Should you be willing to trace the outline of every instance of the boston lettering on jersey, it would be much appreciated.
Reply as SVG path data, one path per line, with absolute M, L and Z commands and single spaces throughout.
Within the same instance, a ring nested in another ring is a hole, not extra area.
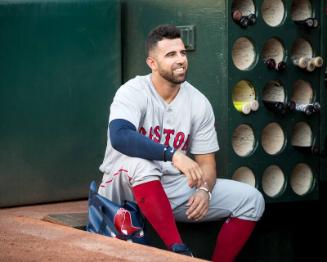
M 188 151 L 189 145 L 189 141 L 190 135 L 186 135 L 182 132 L 177 132 L 173 129 L 166 129 L 164 128 L 162 133 L 164 137 L 165 141 L 164 143 L 165 145 L 174 147 L 175 150 L 180 149 L 184 151 Z M 159 125 L 158 125 L 154 127 L 150 127 L 148 133 L 144 127 L 140 127 L 139 131 L 142 135 L 147 136 L 152 140 L 157 143 L 160 143 L 161 139 L 161 130 Z M 172 144 L 169 142 L 173 142 Z

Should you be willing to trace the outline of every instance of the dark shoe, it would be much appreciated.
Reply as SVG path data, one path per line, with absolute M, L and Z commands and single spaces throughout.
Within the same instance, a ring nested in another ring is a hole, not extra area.
M 193 257 L 193 255 L 190 249 L 191 248 L 188 248 L 185 244 L 181 243 L 176 243 L 178 244 L 173 244 L 171 247 L 171 251 L 175 252 L 176 253 L 185 255 Z

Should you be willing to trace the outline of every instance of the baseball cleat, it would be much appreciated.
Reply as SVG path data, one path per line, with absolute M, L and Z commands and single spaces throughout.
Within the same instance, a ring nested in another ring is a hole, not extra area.
M 194 257 L 190 248 L 188 248 L 185 244 L 181 243 L 176 243 L 171 246 L 171 251 L 175 252 L 176 253 L 188 256 Z

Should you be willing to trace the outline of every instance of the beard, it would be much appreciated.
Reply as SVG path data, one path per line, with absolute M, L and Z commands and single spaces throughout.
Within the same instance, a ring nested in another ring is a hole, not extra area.
M 174 70 L 169 71 L 161 68 L 160 67 L 158 71 L 160 75 L 160 76 L 169 82 L 173 84 L 180 84 L 184 82 L 186 78 L 187 73 L 187 69 L 185 72 L 186 73 L 175 73 Z

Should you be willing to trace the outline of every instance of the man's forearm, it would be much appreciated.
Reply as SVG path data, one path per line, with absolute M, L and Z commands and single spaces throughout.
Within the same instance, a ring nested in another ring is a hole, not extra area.
M 213 153 L 209 153 L 211 154 L 196 155 L 194 156 L 195 160 L 199 165 L 203 173 L 203 178 L 206 183 L 209 190 L 212 191 L 213 188 L 216 182 L 217 176 L 216 167 L 215 154 Z
M 202 170 L 204 174 L 204 181 L 205 181 L 210 192 L 211 192 L 213 188 L 215 185 L 217 177 L 216 172 L 216 166 L 213 167 L 212 165 L 208 164 L 203 164 L 199 166 Z

